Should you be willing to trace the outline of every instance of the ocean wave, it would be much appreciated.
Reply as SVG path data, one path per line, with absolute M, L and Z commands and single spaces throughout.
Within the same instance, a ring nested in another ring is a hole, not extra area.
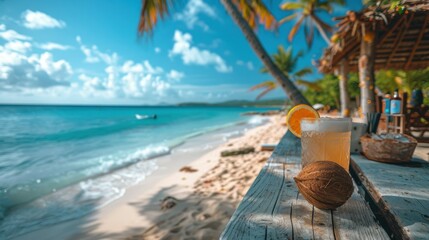
M 238 137 L 242 135 L 243 135 L 246 130 L 247 129 L 242 129 L 244 130 L 238 130 L 226 133 L 223 134 L 223 140 L 226 141 L 230 139 Z
M 81 164 L 83 169 L 75 169 L 65 174 L 51 176 L 50 178 L 43 178 L 33 181 L 4 188 L 0 190 L 0 208 L 7 209 L 29 202 L 43 196 L 51 194 L 63 188 L 87 179 L 93 178 L 110 173 L 143 160 L 146 160 L 165 155 L 170 153 L 170 149 L 168 146 L 160 145 L 155 145 L 142 148 L 130 153 L 125 153 L 114 155 L 107 155 L 94 159 L 82 160 Z
M 58 190 L 54 188 L 51 194 L 47 195 L 8 211 L 4 217 L 0 226 L 0 239 L 10 239 L 29 232 L 54 224 L 80 218 L 116 200 L 124 195 L 127 187 L 134 185 L 142 181 L 149 175 L 159 168 L 155 161 L 141 161 L 126 168 L 116 171 L 111 174 L 106 174 L 96 178 L 87 179 L 65 188 Z M 152 157 L 159 153 L 164 153 L 166 148 L 160 147 L 153 151 L 147 150 L 140 150 L 130 155 L 130 158 Z
M 266 123 L 270 120 L 268 117 L 260 116 L 252 116 L 248 121 L 247 123 L 250 125 L 255 126 L 262 125 Z

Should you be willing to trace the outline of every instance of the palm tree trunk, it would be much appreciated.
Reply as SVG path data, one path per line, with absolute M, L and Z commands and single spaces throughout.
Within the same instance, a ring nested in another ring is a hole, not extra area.
M 349 117 L 350 115 L 350 102 L 347 83 L 348 81 L 348 59 L 344 59 L 340 61 L 340 66 L 338 70 L 339 84 L 340 91 L 341 107 L 341 113 L 343 117 Z
M 361 109 L 363 117 L 366 118 L 367 113 L 375 112 L 375 75 L 374 71 L 375 55 L 375 46 L 374 41 L 370 42 L 366 42 L 362 37 L 361 42 L 359 64 L 359 77 L 361 92 Z
M 261 43 L 252 29 L 245 20 L 241 14 L 231 0 L 220 0 L 223 5 L 236 24 L 237 24 L 245 36 L 254 51 L 265 66 L 274 78 L 279 84 L 294 104 L 309 104 L 308 100 L 306 99 L 290 79 L 282 73 L 280 69 L 275 65 L 269 55 L 264 48 Z

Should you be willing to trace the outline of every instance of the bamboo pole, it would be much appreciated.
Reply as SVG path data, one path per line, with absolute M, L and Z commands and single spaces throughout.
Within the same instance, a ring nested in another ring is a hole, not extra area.
M 374 70 L 375 56 L 375 41 L 366 42 L 362 36 L 361 41 L 360 49 L 359 68 L 359 83 L 361 91 L 361 109 L 362 117 L 365 118 L 367 113 L 375 112 L 375 74 Z
M 349 62 L 348 64 L 348 59 L 344 58 L 340 61 L 336 74 L 338 76 L 339 80 L 340 97 L 341 103 L 341 113 L 342 117 L 349 117 L 350 115 L 350 99 L 348 89 L 348 84 L 347 86 L 348 81 L 349 67 L 348 69 Z

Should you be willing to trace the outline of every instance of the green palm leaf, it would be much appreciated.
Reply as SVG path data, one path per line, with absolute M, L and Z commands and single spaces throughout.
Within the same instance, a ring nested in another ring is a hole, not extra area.
M 303 56 L 303 52 L 301 51 L 294 55 L 292 45 L 286 49 L 283 46 L 279 45 L 276 53 L 271 55 L 273 60 L 275 64 L 282 72 L 285 75 L 292 79 L 297 78 L 304 76 L 313 72 L 313 70 L 309 67 L 301 69 L 295 72 L 296 67 L 299 59 Z M 261 90 L 263 91 L 257 96 L 258 100 L 273 90 L 278 87 L 277 83 L 271 80 L 269 81 L 265 81 L 250 88 L 250 91 Z M 259 70 L 263 73 L 268 73 L 267 69 L 264 67 Z
M 293 14 L 289 16 L 285 17 L 279 21 L 279 25 L 283 24 L 284 23 L 292 20 L 296 18 L 298 14 L 296 13 Z
M 253 86 L 248 90 L 253 91 L 260 89 L 273 88 L 275 88 L 277 84 L 276 83 L 276 82 L 272 80 L 269 80 L 265 81 L 254 86 Z
M 283 4 L 279 7 L 283 10 L 297 10 L 305 7 L 305 4 L 298 2 L 287 2 Z
M 298 85 L 305 86 L 308 88 L 310 88 L 316 91 L 321 91 L 322 89 L 322 87 L 316 82 L 312 82 L 301 79 L 298 79 L 296 82 Z
M 313 73 L 313 69 L 308 67 L 306 68 L 304 68 L 294 73 L 295 76 L 297 77 L 301 77 L 308 74 L 312 74 Z
M 255 98 L 258 100 L 264 96 L 268 93 L 277 88 L 277 84 L 276 82 L 272 80 L 268 80 L 268 81 L 263 82 L 254 86 L 250 88 L 250 91 L 253 91 L 261 89 L 264 90 Z

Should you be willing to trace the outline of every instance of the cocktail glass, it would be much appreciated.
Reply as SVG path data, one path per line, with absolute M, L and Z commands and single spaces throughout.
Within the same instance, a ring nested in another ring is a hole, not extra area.
M 320 161 L 331 161 L 336 163 L 343 167 L 349 173 L 350 155 L 350 150 L 351 130 L 352 122 L 350 118 L 320 118 L 318 119 L 303 119 L 301 122 L 301 133 L 302 155 L 302 167 L 304 167 L 311 162 Z

